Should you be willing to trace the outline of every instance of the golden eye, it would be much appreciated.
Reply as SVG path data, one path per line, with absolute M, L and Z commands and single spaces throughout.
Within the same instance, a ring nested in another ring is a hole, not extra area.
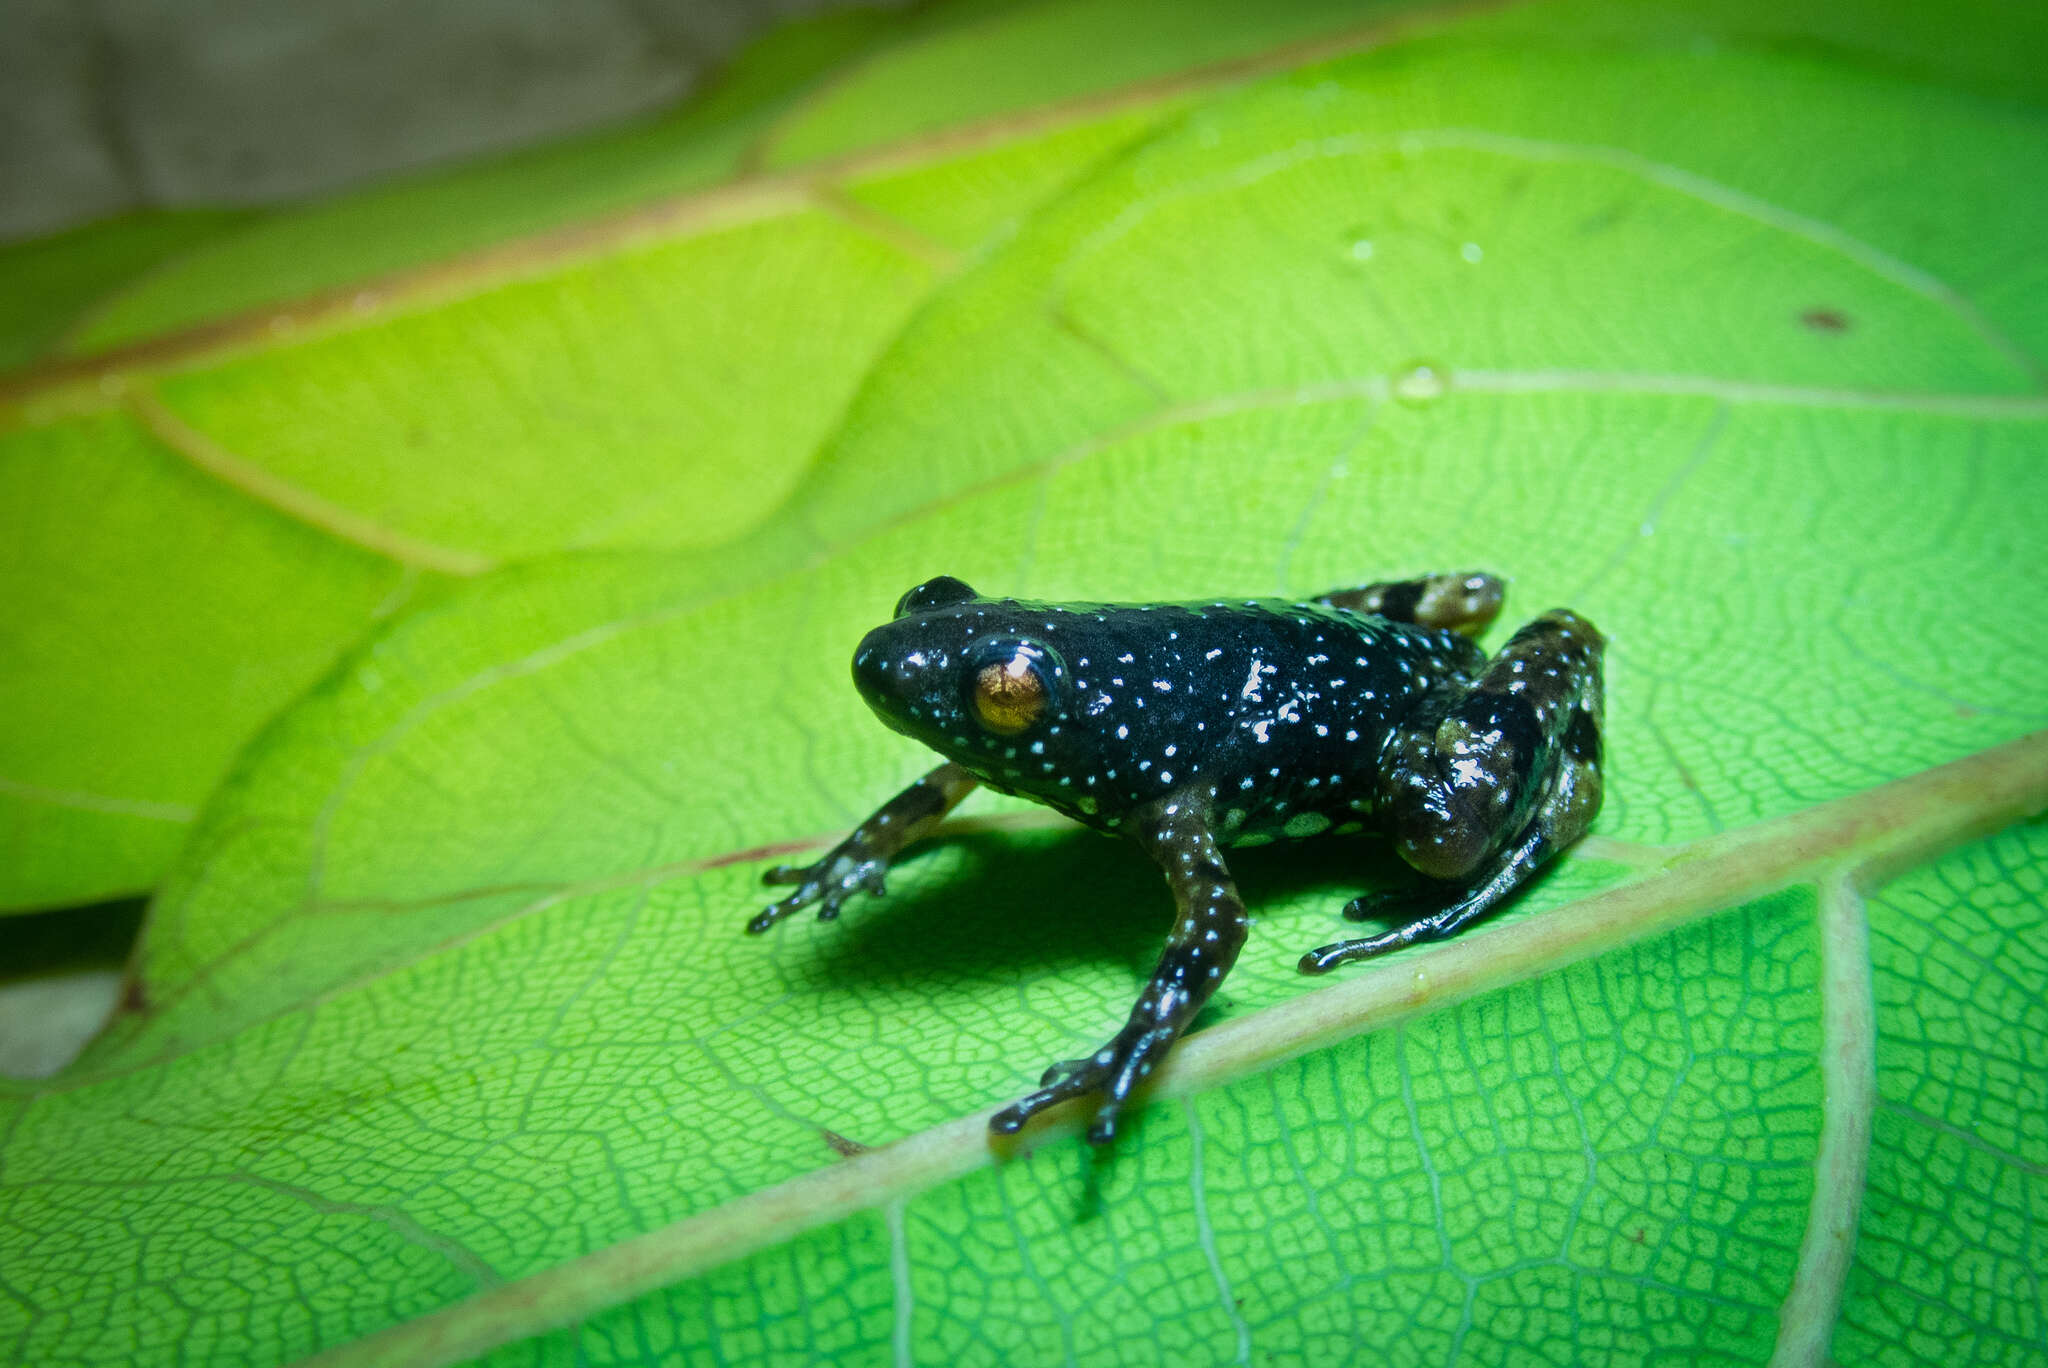
M 1047 703 L 1047 686 L 1030 654 L 1020 650 L 1005 660 L 984 665 L 976 674 L 969 702 L 977 720 L 984 728 L 999 735 L 1014 735 L 1032 726 L 1044 713 Z

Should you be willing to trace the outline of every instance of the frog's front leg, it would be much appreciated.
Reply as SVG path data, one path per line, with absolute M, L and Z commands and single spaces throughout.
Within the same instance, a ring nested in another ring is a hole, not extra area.
M 796 890 L 754 916 L 745 927 L 750 934 L 764 933 L 777 921 L 815 903 L 821 920 L 835 919 L 844 900 L 861 890 L 878 896 L 885 891 L 884 876 L 892 860 L 908 846 L 927 835 L 980 782 L 960 766 L 950 763 L 938 766 L 883 805 L 821 859 L 807 866 L 777 865 L 764 873 L 763 882 L 771 885 L 796 884 Z
M 1499 907 L 1551 857 L 1585 833 L 1601 803 L 1602 637 L 1592 625 L 1569 611 L 1553 610 L 1520 629 L 1469 689 L 1449 695 L 1394 740 L 1381 781 L 1379 805 L 1404 859 L 1431 882 L 1424 890 L 1356 899 L 1344 910 L 1355 919 L 1418 914 L 1383 935 L 1326 945 L 1302 957 L 1301 970 L 1313 973 L 1410 944 L 1447 937 Z
M 1191 802 L 1175 797 L 1134 821 L 1135 838 L 1160 864 L 1176 901 L 1177 919 L 1161 959 L 1122 1030 L 1091 1056 L 1055 1064 L 1047 1071 L 1040 1088 L 992 1117 L 989 1128 L 996 1133 L 1015 1133 L 1034 1114 L 1070 1098 L 1097 1093 L 1101 1099 L 1086 1137 L 1098 1146 L 1113 1140 L 1118 1114 L 1133 1090 L 1149 1076 L 1190 1021 L 1196 1016 L 1233 965 L 1245 939 L 1249 919 L 1202 812 Z

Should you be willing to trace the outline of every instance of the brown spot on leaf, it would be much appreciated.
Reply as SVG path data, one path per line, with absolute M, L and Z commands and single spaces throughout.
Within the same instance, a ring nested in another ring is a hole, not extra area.
M 713 869 L 741 863 L 747 863 L 793 853 L 813 848 L 821 843 L 815 838 L 765 844 L 710 857 L 701 862 L 704 869 Z
M 825 1128 L 821 1128 L 821 1134 L 827 1144 L 835 1153 L 844 1158 L 851 1158 L 867 1152 L 870 1147 Z
M 150 1011 L 150 1005 L 141 981 L 137 978 L 130 976 L 124 981 L 118 1004 L 118 1010 L 124 1013 L 141 1014 Z
M 1838 309 L 1823 307 L 1814 307 L 1803 311 L 1799 316 L 1800 323 L 1812 331 L 1837 334 L 1845 332 L 1851 327 L 1851 321 L 1847 315 Z

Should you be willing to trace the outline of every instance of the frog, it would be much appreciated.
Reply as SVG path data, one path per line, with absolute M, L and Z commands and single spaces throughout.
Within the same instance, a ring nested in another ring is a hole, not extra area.
M 1342 915 L 1392 927 L 1308 950 L 1298 967 L 1310 975 L 1454 935 L 1501 908 L 1589 828 L 1602 803 L 1603 635 L 1575 611 L 1554 608 L 1523 625 L 1490 657 L 1476 641 L 1502 609 L 1505 581 L 1490 572 L 1452 572 L 1368 583 L 1303 599 L 1255 598 L 1156 603 L 1047 602 L 985 596 L 953 576 L 930 578 L 901 595 L 890 620 L 865 634 L 851 659 L 854 688 L 883 724 L 945 758 L 811 863 L 770 867 L 762 881 L 792 890 L 751 918 L 745 929 L 757 935 L 807 907 L 831 921 L 855 895 L 883 895 L 891 862 L 931 834 L 977 786 L 1038 801 L 1087 828 L 1133 841 L 1160 866 L 1177 912 L 1162 955 L 1123 1026 L 1094 1053 L 1050 1065 L 1037 1088 L 989 1118 L 995 1136 L 1015 1135 L 1034 1116 L 1075 1098 L 1095 1098 L 1086 1140 L 1109 1145 L 1128 1104 L 1224 982 L 1252 924 L 1223 850 L 1368 830 L 1387 835 L 1412 877 L 1349 900 Z

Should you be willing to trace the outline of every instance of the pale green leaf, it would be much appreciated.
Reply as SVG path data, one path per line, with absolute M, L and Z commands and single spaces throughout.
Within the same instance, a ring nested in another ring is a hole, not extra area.
M 183 843 L 197 806 L 252 723 L 282 707 L 333 658 L 334 644 L 416 593 L 418 579 L 390 561 L 329 538 L 215 484 L 169 455 L 126 415 L 110 412 L 0 437 L 0 576 L 9 605 L 0 629 L 0 718 L 0 839 L 8 904 L 34 906 L 110 896 L 149 885 Z
M 6 686 L 22 703 L 0 725 L 0 911 L 150 889 L 237 748 L 368 628 L 394 586 L 569 547 L 716 545 L 742 535 L 789 497 L 871 362 L 927 290 L 1020 216 L 1173 112 L 1163 96 L 1122 112 L 1022 117 L 957 147 L 942 140 L 803 176 L 747 176 L 694 197 L 676 193 L 742 171 L 754 145 L 833 60 L 948 23 L 945 10 L 912 21 L 844 13 L 777 30 L 697 103 L 657 124 L 263 218 L 237 230 L 218 219 L 93 232 L 0 259 L 25 345 L 63 331 L 76 349 L 130 343 L 132 351 L 21 378 L 15 417 L 0 432 L 9 499 L 0 504 L 0 587 L 34 619 L 16 630 Z M 83 528 L 82 478 L 48 453 L 81 444 L 119 468 L 124 507 L 177 509 L 209 480 L 206 521 L 153 523 L 139 544 L 125 523 Z M 242 601 L 290 587 L 305 611 L 245 613 Z M 239 310 L 324 290 L 270 317 L 233 317 Z M 121 444 L 105 442 L 110 402 L 143 422 L 117 421 Z M 120 286 L 75 317 L 90 285 Z M 275 535 L 279 512 L 305 525 L 296 538 Z M 181 224 L 206 240 L 177 255 Z M 169 252 L 155 269 L 136 275 L 137 259 Z

